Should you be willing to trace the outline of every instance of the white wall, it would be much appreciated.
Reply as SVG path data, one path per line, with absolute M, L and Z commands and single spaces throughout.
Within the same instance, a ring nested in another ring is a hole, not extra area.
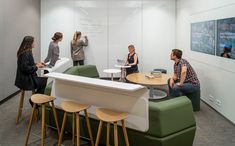
M 235 0 L 205 0 L 177 0 L 177 19 L 176 46 L 179 48 L 184 50 L 184 56 L 191 62 L 197 73 L 199 77 L 201 84 L 201 98 L 215 109 L 226 117 L 234 123 L 235 123 L 235 118 L 234 114 L 235 106 L 234 107 L 235 99 L 234 97 L 235 93 L 234 87 L 235 75 L 235 60 L 214 56 L 196 52 L 190 50 L 190 23 L 203 21 L 210 20 L 214 20 L 224 18 L 235 17 L 234 9 L 235 9 Z M 217 102 L 220 101 L 221 105 Z
M 175 0 L 128 0 L 130 1 L 122 0 L 41 0 L 41 44 L 42 48 L 41 59 L 43 60 L 46 56 L 49 43 L 54 32 L 59 31 L 64 32 L 64 37 L 63 42 L 60 43 L 61 56 L 70 57 L 70 41 L 75 30 L 82 31 L 83 34 L 88 36 L 89 42 L 89 46 L 85 48 L 85 53 L 86 57 L 85 64 L 95 64 L 97 67 L 101 76 L 108 76 L 102 72 L 104 68 L 113 68 L 116 63 L 116 59 L 125 59 L 128 52 L 127 46 L 130 44 L 134 44 L 139 58 L 140 63 L 139 65 L 140 71 L 151 71 L 152 69 L 162 67 L 172 72 L 172 63 L 169 58 L 169 54 L 175 45 Z
M 0 83 L 1 87 L 0 92 L 0 100 L 1 100 L 18 90 L 14 85 L 15 81 L 15 77 L 17 65 L 17 59 L 16 54 L 22 40 L 25 35 L 31 35 L 35 37 L 39 46 L 40 45 L 40 0 L 9 0 L 5 1 L 1 0 L 0 3 L 0 41 L 1 39 L 0 46 L 1 55 L 0 69 L 1 67 L 0 74 L 1 78 Z M 40 47 L 38 46 L 34 51 L 34 56 L 36 61 L 38 61 L 40 57 L 39 49 Z
M 2 44 L 3 45 L 3 35 L 2 36 L 3 32 L 3 28 L 4 30 L 3 25 L 3 15 L 2 16 L 1 14 L 3 14 L 3 7 L 2 2 L 4 0 L 0 0 L 0 40 L 0 44 Z M 3 65 L 3 56 L 1 52 L 0 54 L 0 67 L 4 66 Z M 3 83 L 3 71 L 0 71 L 0 83 Z M 1 86 L 0 91 L 0 101 L 3 97 L 3 89 Z M 4 49 L 3 48 L 3 46 L 1 47 L 1 45 L 0 46 L 0 50 Z

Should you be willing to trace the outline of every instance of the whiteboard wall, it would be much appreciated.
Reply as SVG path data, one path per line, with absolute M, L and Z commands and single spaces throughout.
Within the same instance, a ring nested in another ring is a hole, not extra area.
M 172 71 L 172 62 L 169 57 L 170 52 L 175 46 L 175 0 L 91 0 L 41 0 L 41 58 L 43 61 L 47 54 L 48 46 L 54 33 L 54 32 L 61 31 L 64 35 L 63 41 L 59 44 L 61 53 L 60 52 L 61 57 L 70 57 L 70 42 L 73 36 L 73 33 L 77 30 L 82 32 L 82 34 L 87 36 L 89 40 L 89 46 L 84 48 L 85 52 L 85 64 L 93 64 L 97 66 L 100 76 L 103 77 L 109 76 L 102 71 L 108 68 L 114 68 L 117 59 L 125 59 L 128 53 L 128 44 L 134 44 L 139 58 L 139 71 L 150 71 L 155 68 L 166 68 L 169 72 Z M 70 63 L 72 66 L 72 61 Z

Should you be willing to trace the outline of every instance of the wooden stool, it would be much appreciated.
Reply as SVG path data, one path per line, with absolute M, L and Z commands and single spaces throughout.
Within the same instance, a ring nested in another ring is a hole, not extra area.
M 41 129 L 42 127 L 41 138 L 41 146 L 44 146 L 45 127 L 45 104 L 47 103 L 51 103 L 52 107 L 52 109 L 54 117 L 58 132 L 58 136 L 60 135 L 60 131 L 58 123 L 56 111 L 53 100 L 56 98 L 49 96 L 41 94 L 35 94 L 33 95 L 32 95 L 31 99 L 33 103 L 33 107 L 32 112 L 30 119 L 30 121 L 27 131 L 27 135 L 25 143 L 25 146 L 27 146 L 28 142 L 29 136 L 31 129 L 34 113 L 36 108 L 36 104 L 41 106 L 42 110 L 42 119 L 41 117 L 42 122 L 42 126 Z
M 58 145 L 59 146 L 61 145 L 63 137 L 63 134 L 66 122 L 66 118 L 67 112 L 70 113 L 72 113 L 73 117 L 72 115 L 72 143 L 74 146 L 75 142 L 75 124 L 76 122 L 76 126 L 77 142 L 77 146 L 81 145 L 80 144 L 80 139 L 79 116 L 79 112 L 84 110 L 86 121 L 90 138 L 92 146 L 94 146 L 94 143 L 89 120 L 87 110 L 90 106 L 89 105 L 81 104 L 71 101 L 63 101 L 61 105 L 62 109 L 65 111 L 64 114 L 62 126 L 60 135 Z M 76 115 L 76 120 L 75 118 Z
M 20 117 L 21 119 L 22 113 L 24 100 L 25 90 L 21 90 L 20 101 L 18 109 L 18 114 L 16 120 L 16 124 L 20 123 L 19 122 Z M 35 92 L 36 91 L 32 91 L 32 96 Z
M 98 146 L 101 133 L 102 127 L 102 125 L 103 121 L 107 122 L 107 133 L 106 142 L 106 146 L 109 146 L 110 128 L 110 123 L 113 122 L 114 124 L 114 141 L 115 145 L 113 146 L 118 146 L 118 135 L 117 122 L 120 121 L 122 122 L 122 128 L 126 145 L 127 146 L 129 146 L 129 143 L 124 119 L 126 119 L 128 115 L 127 113 L 113 111 L 108 109 L 102 108 L 98 108 L 96 111 L 96 116 L 100 119 L 98 131 L 96 141 L 95 146 Z

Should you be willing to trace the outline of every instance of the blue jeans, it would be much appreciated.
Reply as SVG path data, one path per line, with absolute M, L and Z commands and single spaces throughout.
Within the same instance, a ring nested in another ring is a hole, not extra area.
M 170 83 L 169 85 L 170 79 L 168 79 L 168 84 L 169 92 L 170 96 L 175 97 L 184 96 L 184 95 L 192 93 L 196 91 L 200 90 L 200 87 L 196 85 L 190 84 L 192 83 L 184 83 L 183 86 L 180 86 L 176 85 L 176 83 L 172 86 L 174 87 L 170 87 Z

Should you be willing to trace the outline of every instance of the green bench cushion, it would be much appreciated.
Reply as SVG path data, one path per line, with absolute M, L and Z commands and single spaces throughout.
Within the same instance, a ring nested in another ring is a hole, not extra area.
M 82 76 L 86 77 L 95 78 L 99 78 L 99 74 L 95 65 L 84 65 L 82 66 L 76 66 L 68 68 L 64 73 L 67 74 Z
M 149 103 L 149 129 L 147 133 L 154 136 L 160 137 L 164 137 L 180 131 L 182 130 L 196 125 L 192 109 L 192 105 L 189 99 L 185 96 L 181 97 L 179 97 L 159 102 L 155 102 L 151 101 Z

